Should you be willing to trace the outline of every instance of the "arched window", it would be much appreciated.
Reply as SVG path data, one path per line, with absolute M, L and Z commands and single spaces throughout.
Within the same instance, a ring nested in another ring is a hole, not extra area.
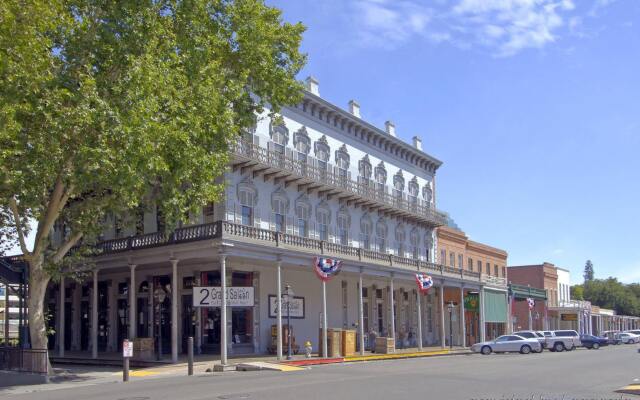
M 254 213 L 257 202 L 257 190 L 254 184 L 250 180 L 246 179 L 238 184 L 237 189 L 237 195 L 240 206 L 240 212 L 236 219 L 239 217 L 240 221 L 235 221 L 245 225 L 252 226 L 254 223 Z M 233 208 L 233 203 L 227 206 Z
M 433 240 L 432 233 L 428 231 L 425 235 L 425 242 L 426 252 L 425 250 L 426 261 L 431 262 L 435 262 L 435 253 L 433 258 L 431 255 L 432 253 L 433 244 Z
M 382 219 L 379 219 L 376 224 L 377 250 L 380 252 L 387 253 L 387 238 L 388 230 L 386 222 Z
M 330 150 L 327 139 L 324 134 L 319 140 L 315 142 L 314 148 L 315 156 L 317 160 L 317 166 L 319 170 L 321 179 L 326 179 L 326 173 L 328 169 L 328 164 L 330 156 Z
M 375 174 L 376 188 L 379 193 L 385 193 L 386 191 L 387 172 L 385 168 L 384 162 L 381 161 L 376 167 L 375 170 Z
M 400 170 L 394 175 L 393 182 L 393 187 L 394 185 L 393 194 L 395 198 L 401 199 L 404 191 L 404 187 L 405 181 L 403 175 L 402 170 Z
M 299 130 L 295 132 L 293 142 L 294 146 L 296 150 L 296 157 L 297 161 L 301 162 L 306 164 L 307 160 L 307 155 L 309 154 L 311 146 L 311 142 L 309 136 L 305 127 L 303 125 Z
M 343 144 L 336 152 L 335 157 L 336 161 L 336 165 L 338 169 L 338 175 L 340 179 L 346 180 L 348 177 L 348 172 L 350 161 L 350 157 L 347 150 L 346 145 Z
M 273 228 L 275 231 L 285 233 L 287 228 L 286 216 L 288 212 L 289 206 L 289 200 L 286 192 L 283 188 L 279 188 L 274 192 L 273 192 L 271 197 L 272 211 L 272 219 L 274 227 Z
M 405 249 L 406 233 L 404 225 L 400 223 L 396 226 L 395 233 L 395 238 L 397 246 L 397 255 L 401 257 L 405 257 Z
M 372 171 L 372 166 L 369 160 L 368 155 L 365 155 L 364 158 L 359 161 L 358 170 L 359 168 L 359 180 L 361 184 L 368 186 L 371 179 Z
M 428 206 L 432 206 L 433 197 L 433 193 L 430 182 L 427 182 L 423 187 L 422 192 L 423 198 Z
M 418 181 L 416 176 L 414 176 L 408 184 L 409 200 L 411 204 L 416 204 L 417 202 L 418 197 L 419 193 L 419 188 Z
M 289 138 L 289 131 L 284 122 L 280 122 L 275 125 L 272 119 L 270 127 L 270 134 L 272 143 L 271 145 L 272 149 L 282 154 L 286 153 L 285 152 L 285 147 L 287 146 Z
M 338 239 L 339 243 L 345 246 L 349 244 L 349 238 L 350 226 L 351 222 L 350 215 L 347 209 L 343 205 L 338 212 L 337 217 Z
M 365 249 L 370 250 L 371 248 L 372 226 L 372 222 L 371 218 L 367 212 L 362 217 L 360 223 L 361 236 L 360 237 L 360 246 Z
M 412 257 L 416 260 L 420 258 L 419 239 L 419 232 L 418 228 L 413 228 L 410 233 L 410 240 Z
M 307 196 L 303 194 L 296 201 L 295 205 L 295 209 L 297 221 L 296 228 L 297 230 L 296 234 L 303 237 L 309 237 L 309 227 L 308 227 L 310 215 L 310 210 L 311 208 Z
M 331 218 L 331 212 L 329 206 L 324 200 L 320 202 L 316 208 L 316 219 L 318 226 L 318 232 L 320 240 L 324 240 L 325 241 L 329 240 L 329 226 Z

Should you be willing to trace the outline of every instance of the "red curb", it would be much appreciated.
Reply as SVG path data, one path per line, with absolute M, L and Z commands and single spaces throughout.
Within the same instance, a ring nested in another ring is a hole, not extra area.
M 303 366 L 316 365 L 331 364 L 340 363 L 344 362 L 344 358 L 331 358 L 327 359 L 317 359 L 299 360 L 282 362 L 282 364 L 293 366 Z

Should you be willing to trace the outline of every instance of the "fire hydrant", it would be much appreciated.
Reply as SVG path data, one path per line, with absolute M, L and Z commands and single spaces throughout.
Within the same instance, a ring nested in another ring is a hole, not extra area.
M 306 341 L 304 345 L 305 350 L 305 354 L 306 358 L 310 358 L 311 356 L 312 349 L 312 345 L 310 341 Z

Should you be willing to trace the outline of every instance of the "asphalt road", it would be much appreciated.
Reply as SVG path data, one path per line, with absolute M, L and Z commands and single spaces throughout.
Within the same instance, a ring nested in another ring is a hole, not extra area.
M 525 399 L 529 400 L 554 399 L 634 399 L 631 395 L 615 394 L 615 390 L 640 378 L 640 356 L 636 346 L 624 345 L 594 350 L 580 349 L 572 352 L 554 353 L 546 351 L 542 354 L 466 355 L 320 366 L 294 372 L 235 372 L 188 377 L 184 376 L 152 378 L 124 383 L 105 383 L 14 395 L 0 392 L 2 399 L 44 399 L 51 400 L 86 399 L 109 400 L 165 400 L 266 399 L 280 400 L 295 399 L 367 399 L 487 399 L 506 400 Z

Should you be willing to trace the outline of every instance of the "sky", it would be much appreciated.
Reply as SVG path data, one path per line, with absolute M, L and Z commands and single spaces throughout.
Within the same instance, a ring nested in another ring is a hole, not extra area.
M 640 0 L 266 0 L 268 4 L 282 9 L 285 21 L 303 23 L 307 28 L 302 46 L 309 59 L 300 79 L 312 75 L 320 81 L 320 96 L 344 109 L 351 98 L 360 102 L 362 118 L 383 129 L 385 120 L 392 120 L 400 137 L 409 143 L 414 135 L 422 137 L 424 150 L 444 162 L 437 174 L 437 202 L 473 240 L 507 250 L 510 265 L 538 264 L 546 261 L 570 270 L 573 283 L 580 283 L 586 259 L 593 261 L 596 279 L 614 276 L 625 282 L 640 282 L 640 247 L 637 233 L 640 211 Z
M 414 135 L 421 136 L 425 152 L 445 162 L 437 173 L 437 204 L 473 239 L 508 251 L 510 265 L 537 264 L 547 261 L 571 271 L 573 283 L 580 283 L 585 260 L 592 259 L 597 279 L 612 276 L 626 282 L 640 282 L 640 245 L 636 231 L 640 215 L 640 0 L 266 0 L 267 4 L 281 8 L 286 22 L 301 22 L 307 27 L 302 48 L 308 55 L 308 64 L 298 78 L 314 75 L 319 81 L 321 97 L 346 109 L 351 98 L 360 102 L 362 118 L 383 129 L 385 120 L 394 121 L 398 135 L 409 143 Z

